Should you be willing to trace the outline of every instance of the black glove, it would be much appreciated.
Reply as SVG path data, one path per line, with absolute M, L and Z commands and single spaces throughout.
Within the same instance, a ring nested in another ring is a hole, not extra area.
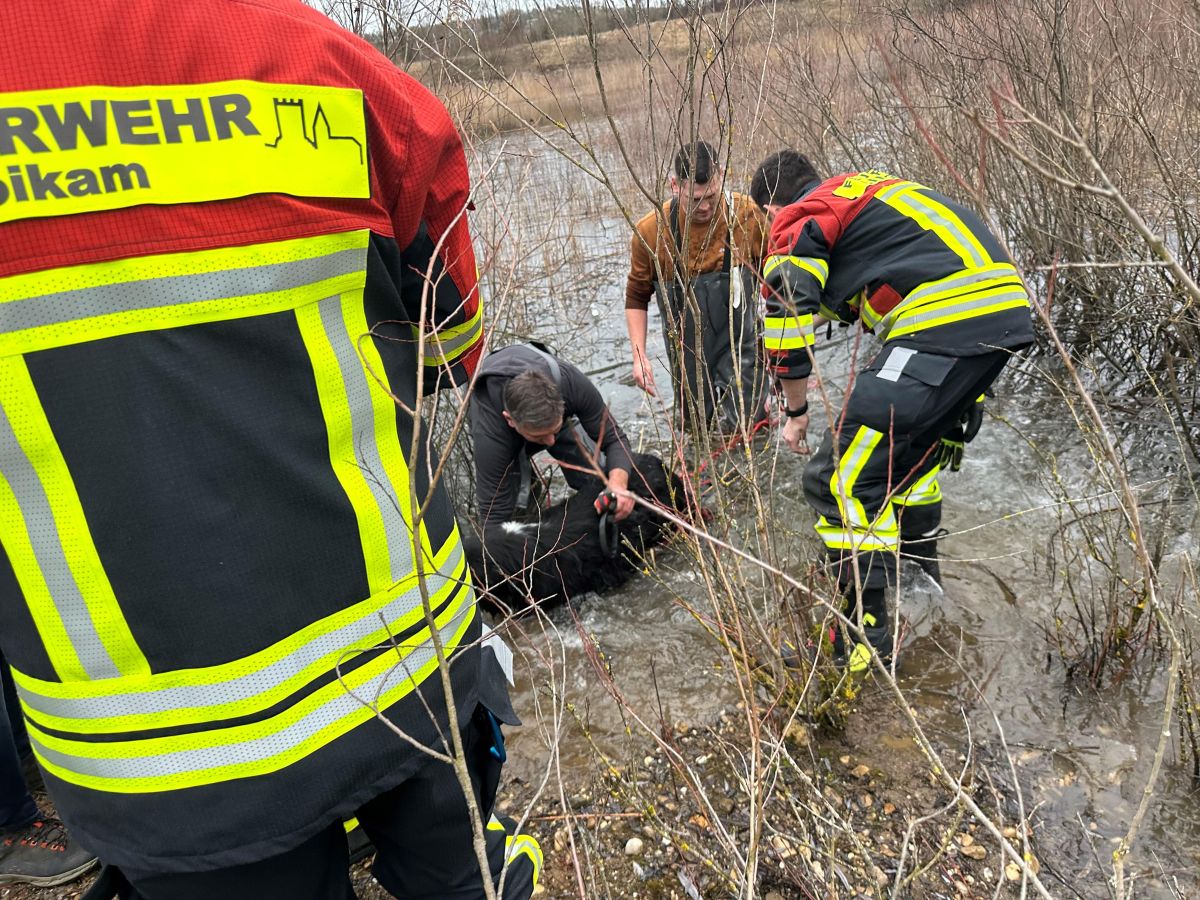
M 982 424 L 984 401 L 985 397 L 981 394 L 971 406 L 964 411 L 960 420 L 964 443 L 969 443 L 977 434 Z
M 941 440 L 937 450 L 940 469 L 956 472 L 961 469 L 966 440 L 965 440 L 963 425 L 955 425 Z

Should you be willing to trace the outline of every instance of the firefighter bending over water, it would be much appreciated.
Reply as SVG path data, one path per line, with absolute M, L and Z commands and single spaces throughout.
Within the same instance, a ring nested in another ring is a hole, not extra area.
M 960 467 L 963 445 L 978 427 L 982 396 L 1013 354 L 1034 341 L 1028 296 L 1011 258 L 975 212 L 928 188 L 878 170 L 841 174 L 822 181 L 805 155 L 784 149 L 763 161 L 752 178 L 751 195 L 771 220 L 769 255 L 764 267 L 766 307 L 764 342 L 787 403 L 782 439 L 794 452 L 806 452 L 814 318 L 859 323 L 883 342 L 882 349 L 854 381 L 852 390 L 804 471 L 804 495 L 819 515 L 817 527 L 851 611 L 861 597 L 861 630 L 848 639 L 839 626 L 834 642 L 834 657 L 855 672 L 868 667 L 872 650 L 887 662 L 894 650 L 894 630 L 888 616 L 887 589 L 897 584 L 896 555 L 913 558 L 940 584 L 937 544 L 941 515 L 940 470 Z

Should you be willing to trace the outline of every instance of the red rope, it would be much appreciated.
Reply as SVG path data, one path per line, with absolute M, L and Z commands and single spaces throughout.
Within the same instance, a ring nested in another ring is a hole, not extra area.
M 733 435 L 725 445 L 713 451 L 708 459 L 702 462 L 693 474 L 693 478 L 699 478 L 713 460 L 738 446 L 742 442 L 743 436 L 740 431 Z M 754 424 L 749 431 L 749 437 L 753 437 L 761 429 L 771 424 L 771 418 L 767 416 Z

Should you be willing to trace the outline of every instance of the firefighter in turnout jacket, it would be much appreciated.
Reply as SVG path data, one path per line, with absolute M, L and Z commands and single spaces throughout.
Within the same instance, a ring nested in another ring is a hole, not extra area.
M 751 194 L 772 220 L 769 255 L 764 267 L 766 307 L 764 344 L 781 382 L 788 412 L 781 438 L 796 452 L 805 449 L 814 324 L 823 321 L 858 322 L 884 344 L 855 382 L 804 474 L 805 497 L 819 515 L 816 527 L 836 568 L 840 587 L 854 610 L 861 596 L 861 633 L 848 645 L 839 627 L 834 652 L 856 671 L 868 666 L 871 647 L 887 660 L 894 648 L 884 589 L 896 584 L 896 555 L 911 556 L 939 581 L 936 544 L 941 517 L 940 470 L 958 467 L 967 430 L 977 429 L 981 397 L 1012 355 L 1033 341 L 1028 295 L 1010 258 L 976 213 L 927 187 L 878 171 L 848 173 L 822 181 L 804 155 L 786 149 L 766 159 L 753 176 Z
M 446 755 L 463 754 L 486 826 L 504 753 L 497 718 L 513 721 L 497 656 L 485 645 L 451 507 L 443 490 L 427 483 L 437 462 L 410 411 L 423 391 L 470 376 L 480 354 L 481 312 L 466 216 L 469 186 L 462 144 L 443 106 L 372 48 L 297 0 L 103 0 L 8 8 L 8 47 L 0 62 L 0 611 L 0 637 L 50 795 L 75 836 L 146 898 L 352 898 L 343 820 L 356 815 L 378 850 L 373 874 L 396 896 L 484 897 L 466 801 Z M 506 897 L 529 897 L 540 856 L 534 843 L 494 822 L 485 829 L 493 877 L 510 857 Z M 444 650 L 455 703 L 449 708 L 438 666 Z

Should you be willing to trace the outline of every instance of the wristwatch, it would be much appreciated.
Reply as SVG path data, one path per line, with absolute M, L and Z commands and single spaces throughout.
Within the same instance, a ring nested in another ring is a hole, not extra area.
M 784 411 L 787 418 L 797 418 L 806 415 L 810 405 L 806 402 L 799 408 L 794 410 L 786 407 L 786 405 Z

